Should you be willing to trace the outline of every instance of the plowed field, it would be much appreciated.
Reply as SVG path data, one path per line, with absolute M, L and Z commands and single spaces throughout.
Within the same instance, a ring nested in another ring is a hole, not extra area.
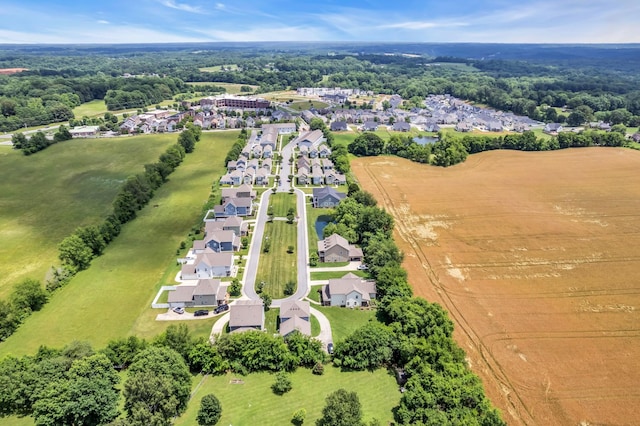
M 482 377 L 488 395 L 509 424 L 536 425 L 640 425 L 640 232 L 640 152 L 615 148 L 585 148 L 539 153 L 497 151 L 471 155 L 465 163 L 446 169 L 427 166 L 392 157 L 363 158 L 351 162 L 359 181 L 397 220 L 395 239 L 405 254 L 405 266 L 416 294 L 445 305 L 456 324 L 455 337 L 467 352 L 472 369 Z

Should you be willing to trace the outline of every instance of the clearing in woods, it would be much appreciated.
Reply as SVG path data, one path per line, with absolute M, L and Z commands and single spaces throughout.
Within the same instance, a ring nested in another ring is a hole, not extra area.
M 395 237 L 405 254 L 405 263 L 415 294 L 445 305 L 456 325 L 455 337 L 468 354 L 470 366 L 483 379 L 488 396 L 501 409 L 508 424 L 536 425 L 603 424 L 640 424 L 640 371 L 637 367 L 640 356 L 640 210 L 640 152 L 615 148 L 581 148 L 550 152 L 531 153 L 508 151 L 493 151 L 470 156 L 466 162 L 447 169 L 421 165 L 396 157 L 359 158 L 351 164 L 363 188 L 373 193 L 381 205 L 393 214 L 397 222 Z

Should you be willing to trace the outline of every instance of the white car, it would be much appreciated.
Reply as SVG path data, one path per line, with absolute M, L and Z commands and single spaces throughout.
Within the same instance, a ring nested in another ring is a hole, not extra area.
M 358 270 L 367 270 L 369 269 L 367 265 L 366 264 L 362 264 L 357 267 Z
M 184 314 L 185 311 L 184 310 L 182 307 L 175 307 L 174 309 L 173 307 L 173 312 L 177 313 L 178 314 Z

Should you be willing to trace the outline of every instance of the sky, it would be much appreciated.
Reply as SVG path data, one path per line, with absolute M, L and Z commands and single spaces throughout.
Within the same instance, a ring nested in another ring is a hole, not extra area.
M 637 22 L 640 11 L 640 0 L 401 0 L 397 1 L 359 0 L 328 0 L 315 2 L 302 0 L 217 0 L 0 0 L 0 43 L 149 43 L 237 41 L 339 41 L 396 42 L 576 43 L 640 43 L 640 26 Z

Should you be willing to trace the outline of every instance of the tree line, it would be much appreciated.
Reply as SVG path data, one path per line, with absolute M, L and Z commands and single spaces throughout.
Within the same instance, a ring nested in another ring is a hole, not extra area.
M 416 162 L 445 167 L 451 166 L 465 161 L 468 155 L 491 150 L 503 149 L 525 151 L 545 151 L 579 147 L 603 146 L 610 147 L 619 147 L 626 146 L 628 142 L 622 133 L 587 130 L 579 133 L 569 132 L 562 132 L 551 138 L 539 138 L 531 131 L 526 131 L 521 134 L 511 134 L 500 136 L 467 135 L 461 136 L 445 132 L 439 132 L 437 141 L 432 144 L 421 145 L 413 140 L 413 136 L 393 135 L 387 142 L 374 133 L 366 132 L 355 138 L 348 146 L 348 151 L 357 156 L 395 155 Z
M 121 187 L 113 202 L 113 210 L 101 224 L 79 227 L 70 235 L 62 240 L 58 246 L 58 256 L 62 264 L 58 267 L 53 267 L 44 287 L 40 282 L 29 279 L 17 284 L 8 302 L 0 300 L 0 342 L 9 337 L 32 312 L 41 309 L 48 299 L 48 295 L 69 282 L 77 272 L 87 269 L 94 258 L 100 256 L 108 245 L 119 235 L 122 225 L 134 219 L 136 215 L 151 199 L 158 188 L 167 181 L 169 176 L 184 159 L 185 154 L 194 150 L 196 141 L 200 139 L 200 128 L 192 127 L 182 132 L 178 138 L 178 143 L 171 146 L 161 155 L 158 162 L 145 165 L 145 172 L 129 177 Z

